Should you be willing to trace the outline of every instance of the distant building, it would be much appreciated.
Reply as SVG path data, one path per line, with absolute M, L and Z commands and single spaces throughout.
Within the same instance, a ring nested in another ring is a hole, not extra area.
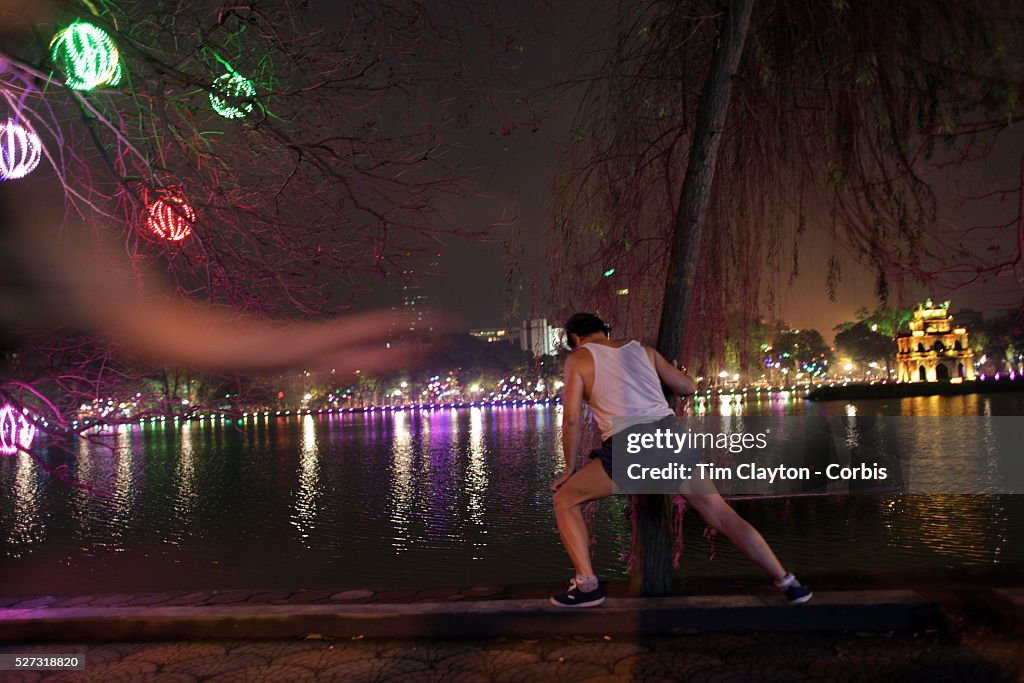
M 438 305 L 436 292 L 432 295 L 430 291 L 435 289 L 438 276 L 440 253 L 433 253 L 414 257 L 415 265 L 405 265 L 400 272 L 400 304 L 392 307 L 397 319 L 399 312 L 409 316 L 403 320 L 403 327 L 393 323 L 390 336 L 393 339 L 408 332 L 433 332 L 433 320 L 428 319 L 428 306 Z M 407 257 L 413 256 L 407 253 Z
M 908 324 L 910 331 L 901 333 L 896 338 L 898 348 L 897 357 L 898 380 L 904 382 L 962 381 L 975 379 L 973 363 L 973 353 L 968 344 L 968 334 L 965 327 L 953 325 L 953 317 L 948 314 L 949 301 L 935 305 L 929 298 L 914 309 L 914 317 Z
M 529 320 L 523 321 L 519 329 L 515 330 L 496 328 L 489 328 L 470 330 L 470 335 L 490 343 L 504 342 L 518 345 L 522 349 L 529 352 L 535 357 L 543 355 L 556 355 L 563 344 L 561 327 L 552 327 L 545 318 L 536 318 Z
M 519 340 L 519 334 L 506 329 L 487 328 L 487 329 L 470 330 L 469 334 L 474 337 L 482 339 L 489 343 L 504 342 L 514 344 L 518 344 Z
M 543 355 L 555 355 L 562 344 L 562 330 L 551 326 L 545 318 L 536 318 L 522 322 L 521 328 L 520 345 L 522 349 L 531 352 L 535 357 Z

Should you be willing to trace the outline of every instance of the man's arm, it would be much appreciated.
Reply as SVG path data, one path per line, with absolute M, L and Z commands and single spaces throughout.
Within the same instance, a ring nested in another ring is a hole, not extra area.
M 582 428 L 580 420 L 583 397 L 583 380 L 578 370 L 578 362 L 571 353 L 565 363 L 563 383 L 562 413 L 562 432 L 561 437 L 565 464 L 563 473 L 551 486 L 552 491 L 556 490 L 570 478 L 574 472 L 577 453 L 581 447 L 582 435 Z
M 213 372 L 275 372 L 293 368 L 334 370 L 339 374 L 383 372 L 415 364 L 429 349 L 422 344 L 388 346 L 393 331 L 411 327 L 391 312 L 363 313 L 326 321 L 306 322 L 243 318 L 238 312 L 166 294 L 167 284 L 150 272 L 136 272 L 134 263 L 124 255 L 124 248 L 90 223 L 66 218 L 61 186 L 55 177 L 49 176 L 26 190 L 0 186 L 0 203 L 4 222 L 0 227 L 0 331 L 17 331 L 21 337 L 62 327 L 101 338 L 130 357 L 154 366 L 173 366 Z
M 655 368 L 661 382 L 678 395 L 691 395 L 696 393 L 697 386 L 696 381 L 686 374 L 676 368 L 670 363 L 656 350 L 652 349 L 655 363 Z

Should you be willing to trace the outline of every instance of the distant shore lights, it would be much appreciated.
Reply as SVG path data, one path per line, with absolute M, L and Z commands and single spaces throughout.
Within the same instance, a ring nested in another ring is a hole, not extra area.
M 14 455 L 20 450 L 24 450 L 30 447 L 36 432 L 36 428 L 23 414 L 10 404 L 4 404 L 0 409 L 0 454 L 7 455 Z
M 40 160 L 42 145 L 40 139 L 36 133 L 12 119 L 8 119 L 5 123 L 0 124 L 0 179 L 7 180 L 23 178 L 36 168 Z

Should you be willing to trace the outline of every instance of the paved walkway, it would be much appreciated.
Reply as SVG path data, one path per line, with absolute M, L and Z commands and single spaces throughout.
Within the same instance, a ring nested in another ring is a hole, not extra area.
M 0 653 L 85 655 L 84 671 L 0 671 L 0 682 L 70 681 L 239 682 L 261 681 L 504 682 L 610 683 L 614 681 L 904 681 L 1024 681 L 1024 588 L 947 580 L 941 590 L 873 589 L 819 592 L 810 606 L 788 607 L 772 591 L 638 601 L 613 596 L 606 607 L 584 610 L 554 610 L 543 601 L 551 586 L 372 593 L 368 591 L 201 592 L 9 598 L 0 605 Z M 247 627 L 268 623 L 288 626 L 280 635 L 263 636 Z M 163 614 L 175 615 L 166 631 L 150 630 Z M 350 630 L 336 628 L 339 615 L 348 615 Z M 613 585 L 610 594 L 622 596 L 625 587 Z M 412 637 L 397 641 L 395 632 Z M 35 631 L 18 633 L 26 624 Z
M 530 683 L 540 682 L 587 683 L 692 681 L 722 683 L 756 681 L 887 681 L 956 682 L 1021 681 L 1022 669 L 1020 640 L 991 635 L 949 641 L 934 633 L 882 635 L 874 634 L 803 635 L 754 633 L 750 634 L 704 634 L 652 638 L 576 637 L 425 642 L 413 641 L 186 642 L 84 646 L 64 645 L 59 652 L 84 654 L 86 670 L 69 672 L 6 672 L 5 683 L 59 682 L 234 683 L 325 681 L 411 683 L 467 682 Z M 54 652 L 53 647 L 20 647 L 21 652 Z
M 911 591 L 851 591 L 817 594 L 810 604 L 792 607 L 776 596 L 769 598 L 745 595 L 645 599 L 611 598 L 602 606 L 584 609 L 555 608 L 546 600 L 531 599 L 403 604 L 329 605 L 298 605 L 208 604 L 192 606 L 104 606 L 38 607 L 0 610 L 3 638 L 9 642 L 41 642 L 83 639 L 93 641 L 235 638 L 263 639 L 302 638 L 311 633 L 337 638 L 446 638 L 557 635 L 646 635 L 715 632 L 783 631 L 800 632 L 921 630 L 942 625 L 938 606 Z

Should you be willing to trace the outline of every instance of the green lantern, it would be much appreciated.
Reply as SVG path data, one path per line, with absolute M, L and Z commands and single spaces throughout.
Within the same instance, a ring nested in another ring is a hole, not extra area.
M 52 62 L 65 74 L 65 83 L 70 88 L 78 90 L 91 90 L 99 86 L 115 86 L 120 82 L 121 74 L 119 52 L 111 36 L 102 29 L 86 22 L 76 21 L 56 34 L 50 44 Z
M 213 83 L 210 98 L 211 105 L 218 114 L 229 119 L 242 118 L 253 111 L 256 91 L 254 83 L 249 79 L 234 71 L 230 71 L 216 79 Z

